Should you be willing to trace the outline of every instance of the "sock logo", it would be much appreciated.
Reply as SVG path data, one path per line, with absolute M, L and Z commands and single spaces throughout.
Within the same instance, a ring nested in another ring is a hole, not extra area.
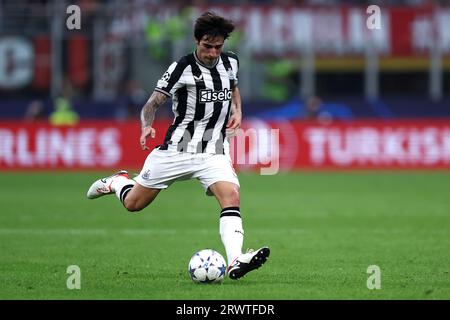
M 240 233 L 240 234 L 244 235 L 244 232 L 240 230 L 235 230 L 236 233 Z

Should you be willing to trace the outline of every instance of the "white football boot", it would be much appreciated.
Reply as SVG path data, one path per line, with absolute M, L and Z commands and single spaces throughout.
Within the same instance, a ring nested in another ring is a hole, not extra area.
M 247 252 L 238 256 L 230 265 L 228 268 L 228 275 L 231 279 L 235 280 L 240 278 L 249 272 L 260 267 L 265 263 L 268 258 L 270 254 L 270 249 L 267 247 L 263 247 L 255 251 L 251 249 L 247 250 Z
M 112 175 L 95 181 L 90 187 L 87 193 L 87 197 L 90 199 L 94 199 L 103 196 L 103 195 L 112 194 L 116 191 L 111 187 L 111 185 L 114 179 L 120 176 L 124 177 L 128 179 L 129 179 L 128 172 L 124 170 L 122 170 Z

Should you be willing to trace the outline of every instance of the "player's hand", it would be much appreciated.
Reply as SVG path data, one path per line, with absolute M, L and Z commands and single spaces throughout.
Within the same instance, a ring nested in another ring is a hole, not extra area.
M 226 134 L 228 137 L 232 137 L 233 136 L 236 134 L 236 130 L 240 128 L 242 119 L 242 115 L 240 112 L 236 112 L 231 115 L 227 124 L 226 130 Z
M 146 144 L 146 142 L 149 136 L 152 138 L 155 138 L 156 133 L 155 129 L 150 126 L 146 127 L 143 127 L 141 130 L 140 143 L 142 151 L 143 150 L 148 150 L 149 148 Z

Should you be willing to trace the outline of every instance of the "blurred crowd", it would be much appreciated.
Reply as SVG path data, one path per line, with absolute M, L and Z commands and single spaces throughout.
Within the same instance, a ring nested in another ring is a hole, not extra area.
M 79 6 L 85 17 L 88 18 L 107 6 L 111 8 L 128 7 L 167 6 L 185 7 L 194 6 L 221 5 L 261 5 L 288 6 L 292 5 L 309 6 L 328 6 L 347 5 L 362 6 L 375 5 L 398 6 L 425 6 L 450 5 L 450 0 L 130 0 L 126 2 L 119 0 L 73 0 L 69 1 L 57 0 L 24 0 L 16 1 L 0 0 L 0 30 L 6 30 L 11 25 L 5 25 L 8 23 L 13 25 L 16 20 L 20 25 L 20 18 L 26 17 L 28 18 L 49 16 L 53 10 L 49 9 L 58 5 L 63 5 L 75 4 Z M 2 17 L 8 17 L 8 19 L 2 19 Z M 33 24 L 32 28 L 37 27 Z M 33 23 L 39 23 L 39 20 Z M 46 21 L 40 21 L 41 24 Z
M 446 5 L 450 4 L 450 0 L 129 0 L 126 4 L 171 5 L 228 5 L 281 5 L 306 5 L 310 6 L 321 5 L 369 5 L 373 4 L 380 5 L 398 5 L 413 6 L 436 5 Z M 4 11 L 14 9 L 31 11 L 40 9 L 44 5 L 54 3 L 56 1 L 65 2 L 61 0 L 24 0 L 16 1 L 0 0 L 0 5 Z M 110 3 L 123 2 L 119 0 L 72 0 L 65 3 L 70 4 L 76 4 L 88 10 L 95 10 L 97 6 Z
M 192 22 L 182 13 L 190 10 L 178 10 L 189 6 L 228 5 L 276 6 L 288 8 L 292 5 L 311 6 L 332 6 L 347 5 L 364 7 L 369 5 L 408 6 L 407 10 L 421 10 L 412 7 L 443 5 L 450 5 L 450 0 L 130 0 L 126 2 L 121 0 L 0 0 L 0 36 L 16 34 L 31 40 L 34 36 L 51 35 L 55 30 L 55 9 L 60 10 L 71 4 L 79 4 L 82 14 L 83 28 L 75 33 L 66 32 L 61 43 L 61 63 L 67 63 L 68 52 L 75 52 L 67 47 L 68 36 L 80 34 L 84 37 L 87 49 L 85 69 L 91 76 L 83 85 L 69 82 L 74 78 L 65 64 L 61 69 L 64 82 L 61 89 L 54 92 L 49 89 L 36 89 L 32 84 L 11 90 L 0 88 L 0 116 L 15 117 L 19 112 L 10 112 L 8 108 L 2 108 L 2 99 L 6 106 L 6 98 L 28 100 L 23 114 L 26 120 L 39 120 L 50 117 L 53 123 L 77 123 L 78 117 L 73 111 L 80 111 L 80 117 L 114 117 L 119 120 L 136 119 L 139 112 L 162 69 L 192 45 L 186 24 Z M 290 59 L 274 59 L 269 55 L 260 61 L 253 59 L 249 64 L 249 57 L 239 45 L 243 39 L 238 29 L 227 43 L 228 49 L 240 53 L 249 74 L 243 74 L 241 79 L 244 87 L 246 79 L 256 79 L 250 84 L 247 80 L 245 101 L 252 103 L 245 107 L 249 113 L 270 118 L 276 116 L 327 119 L 332 115 L 346 118 L 371 115 L 373 111 L 386 115 L 387 104 L 367 105 L 362 108 L 364 75 L 363 71 L 355 72 L 344 70 L 340 73 L 326 72 L 316 74 L 315 96 L 300 97 L 302 74 L 302 65 Z M 388 94 L 389 82 L 396 91 L 408 95 L 415 93 L 427 98 L 428 70 L 420 70 L 412 73 L 407 69 L 404 78 L 392 73 L 380 80 L 380 92 Z M 115 37 L 95 36 L 92 21 L 98 22 Z M 333 94 L 345 94 L 352 99 L 341 103 L 329 103 Z M 50 55 L 35 60 L 43 65 L 51 63 Z M 449 87 L 450 80 L 448 72 L 443 76 L 444 90 Z M 275 105 L 277 109 L 262 114 L 260 109 L 267 101 L 267 110 Z M 112 98 L 97 88 L 110 89 L 114 93 Z M 170 116 L 170 108 L 161 109 L 161 116 Z M 101 43 L 103 55 L 99 59 L 99 52 L 89 48 L 99 48 Z M 21 64 L 10 63 L 17 68 L 26 65 L 20 57 Z M 99 101 L 111 101 L 106 108 Z M 399 102 L 398 113 L 405 109 Z M 97 66 L 104 66 L 103 72 L 98 72 Z M 403 102 L 409 109 L 410 100 Z M 403 84 L 406 89 L 402 92 L 399 87 Z M 119 43 L 113 42 L 119 38 L 123 41 Z M 415 110 L 423 108 L 418 104 Z M 152 70 L 147 73 L 141 70 Z M 104 75 L 101 79 L 97 75 Z

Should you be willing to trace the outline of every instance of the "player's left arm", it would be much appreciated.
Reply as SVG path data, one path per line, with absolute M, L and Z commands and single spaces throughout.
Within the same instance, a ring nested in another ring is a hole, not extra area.
M 242 111 L 241 96 L 239 90 L 237 86 L 235 86 L 232 90 L 231 111 L 231 115 L 228 122 L 227 127 L 227 129 L 232 130 L 234 130 L 240 128 L 242 120 Z

